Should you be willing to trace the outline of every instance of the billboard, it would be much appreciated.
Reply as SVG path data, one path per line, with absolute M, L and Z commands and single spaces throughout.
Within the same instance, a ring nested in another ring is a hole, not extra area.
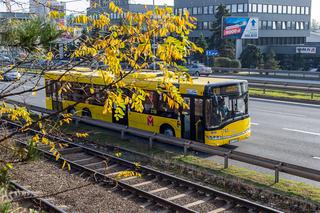
M 248 17 L 225 17 L 223 18 L 222 29 L 222 38 L 246 39 L 258 39 L 259 23 L 259 22 L 258 18 Z

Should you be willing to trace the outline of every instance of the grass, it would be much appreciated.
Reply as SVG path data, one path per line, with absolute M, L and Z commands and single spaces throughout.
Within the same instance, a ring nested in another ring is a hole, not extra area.
M 291 92 L 276 90 L 266 90 L 264 94 L 264 92 L 263 89 L 250 88 L 249 92 L 251 96 L 252 95 L 267 96 L 272 97 L 283 98 L 295 100 L 309 100 L 320 101 L 320 94 L 314 94 L 313 99 L 311 99 L 311 94 L 309 93 L 295 92 Z
M 187 155 L 189 156 L 181 156 L 174 158 L 179 162 L 190 164 L 206 170 L 206 171 L 211 172 L 225 176 L 237 177 L 247 182 L 255 185 L 261 187 L 292 196 L 292 195 L 301 197 L 316 202 L 320 202 L 320 188 L 307 184 L 300 182 L 285 179 L 281 178 L 279 183 L 274 183 L 274 176 L 261 173 L 250 170 L 249 169 L 232 166 L 224 170 L 222 165 L 212 161 L 194 156 Z
M 159 152 L 161 152 L 161 150 L 157 148 L 151 149 L 149 149 L 149 147 L 147 143 L 140 143 L 136 141 L 134 140 L 136 139 L 125 139 L 121 140 L 120 133 L 118 132 L 112 131 L 98 127 L 88 125 L 81 123 L 77 125 L 74 124 L 68 125 L 63 126 L 63 129 L 67 132 L 65 133 L 85 132 L 89 134 L 89 136 L 85 139 L 92 141 L 93 141 L 99 144 L 107 144 L 115 146 L 119 146 L 119 147 L 139 152 L 150 155 L 153 155 Z M 137 143 L 139 143 L 138 147 Z
M 120 138 L 120 133 L 114 132 L 97 127 L 95 127 L 83 124 L 79 124 L 78 126 L 74 125 L 65 126 L 66 132 L 84 131 L 89 133 L 89 137 L 87 139 L 103 144 L 108 144 L 125 148 L 153 156 L 160 159 L 172 161 L 173 162 L 184 163 L 196 166 L 200 169 L 204 169 L 208 172 L 212 172 L 219 175 L 239 178 L 248 183 L 259 187 L 272 190 L 280 193 L 284 193 L 287 195 L 302 197 L 315 202 L 320 202 L 320 188 L 300 182 L 288 180 L 281 178 L 279 183 L 275 184 L 274 181 L 274 176 L 261 173 L 251 170 L 234 166 L 230 166 L 226 169 L 223 169 L 223 165 L 213 161 L 198 157 L 189 155 L 184 157 L 179 150 L 175 148 L 174 150 L 170 151 L 170 147 L 157 145 L 151 150 L 148 147 L 148 142 L 141 142 L 141 139 L 131 137 L 130 139 L 122 140 Z

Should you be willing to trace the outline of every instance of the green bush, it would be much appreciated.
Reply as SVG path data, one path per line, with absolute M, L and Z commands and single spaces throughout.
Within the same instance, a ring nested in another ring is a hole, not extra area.
M 231 59 L 226 57 L 218 57 L 214 59 L 214 66 L 217 67 L 229 67 L 230 65 Z
M 236 60 L 231 60 L 229 66 L 231 68 L 241 68 L 241 62 L 239 60 L 235 59 Z
M 240 61 L 235 59 L 233 60 L 229 58 L 225 57 L 218 57 L 214 59 L 214 66 L 217 67 L 235 68 L 241 68 L 241 63 Z

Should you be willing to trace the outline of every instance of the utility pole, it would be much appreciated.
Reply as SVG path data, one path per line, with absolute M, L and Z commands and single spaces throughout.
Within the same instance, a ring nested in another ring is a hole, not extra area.
M 153 71 L 157 70 L 156 69 L 155 56 L 156 58 L 155 54 L 156 56 L 156 48 L 155 50 L 156 46 L 155 42 L 156 44 L 155 34 L 153 37 L 153 46 L 152 44 L 153 48 Z M 155 0 L 153 0 L 153 10 L 155 10 Z

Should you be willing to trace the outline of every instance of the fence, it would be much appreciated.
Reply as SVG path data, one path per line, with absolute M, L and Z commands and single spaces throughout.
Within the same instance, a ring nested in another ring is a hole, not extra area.
M 216 67 L 212 67 L 213 74 L 214 73 L 219 73 L 238 74 L 258 75 L 265 75 L 282 76 L 304 78 L 311 78 L 320 79 L 320 72 L 299 71 L 283 70 L 278 70 L 262 69 L 258 69 L 238 68 L 232 68 Z

